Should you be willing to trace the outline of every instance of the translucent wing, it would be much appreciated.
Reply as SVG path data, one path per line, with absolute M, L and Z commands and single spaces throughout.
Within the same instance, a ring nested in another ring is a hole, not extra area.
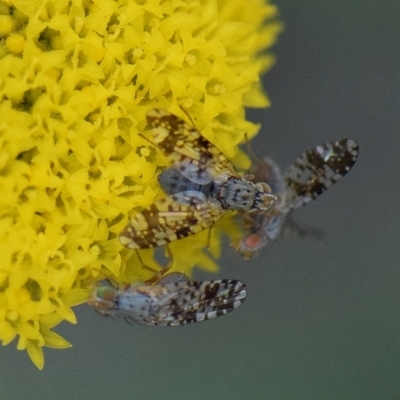
M 341 178 L 348 173 L 355 163 L 358 156 L 358 146 L 352 139 L 342 139 L 342 140 L 326 143 L 309 150 L 302 154 L 284 173 L 285 187 L 283 196 L 285 204 L 292 209 L 296 209 L 306 204 L 315 199 Z
M 188 179 L 190 175 L 195 180 L 196 171 L 199 166 L 201 170 L 205 170 L 201 166 L 206 166 L 210 170 L 226 170 L 229 174 L 237 175 L 232 164 L 221 151 L 212 144 L 205 138 L 201 134 L 197 129 L 189 125 L 182 119 L 164 110 L 158 109 L 148 111 L 147 118 L 148 123 L 151 127 L 152 141 L 160 147 L 166 156 L 170 159 L 171 163 L 176 165 L 181 164 L 187 169 Z M 201 181 L 197 183 L 205 183 Z
M 237 251 L 241 253 L 244 258 L 248 259 L 259 253 L 266 245 L 280 237 L 287 221 L 287 216 L 289 212 L 302 206 L 315 199 L 346 174 L 356 162 L 358 154 L 358 146 L 352 139 L 343 139 L 342 140 L 323 144 L 305 152 L 286 170 L 282 180 L 279 169 L 273 161 L 267 158 L 259 166 L 255 173 L 257 179 L 267 179 L 267 183 L 274 188 L 281 187 L 281 191 L 277 193 L 278 199 L 275 205 L 262 215 L 249 215 L 245 218 L 250 232 L 242 238 L 237 247 Z
M 175 166 L 164 169 L 158 177 L 158 182 L 166 194 L 170 196 L 175 196 L 175 200 L 183 204 L 189 204 L 197 199 L 196 203 L 207 203 L 212 186 L 213 177 L 205 169 L 203 174 L 199 168 L 196 173 L 196 178 L 189 178 L 181 173 L 181 169 Z M 198 183 L 201 181 L 202 179 L 202 183 Z
M 220 219 L 227 212 L 219 208 L 210 207 L 208 203 L 197 204 L 196 199 L 193 200 L 193 204 L 181 204 L 175 201 L 174 197 L 166 197 L 155 202 L 147 209 L 134 215 L 120 236 L 120 240 L 122 244 L 132 249 L 140 249 L 157 247 L 188 236 L 208 228 Z
M 96 288 L 89 302 L 100 314 L 124 319 L 128 322 L 135 322 L 146 325 L 174 326 L 203 321 L 224 315 L 234 310 L 242 304 L 246 297 L 246 287 L 241 281 L 225 279 L 224 280 L 191 282 L 187 279 L 178 279 L 166 276 L 164 285 L 160 283 L 153 285 L 140 284 L 118 289 L 106 286 L 101 286 Z
M 159 308 L 155 314 L 146 316 L 140 321 L 135 321 L 144 324 L 166 326 L 175 326 L 198 322 L 222 316 L 233 311 L 243 303 L 246 297 L 246 288 L 244 283 L 234 280 L 224 279 L 226 280 L 187 282 L 178 282 L 165 285 L 156 285 L 152 287 L 161 286 L 166 290 L 166 294 L 161 298 L 156 300 Z

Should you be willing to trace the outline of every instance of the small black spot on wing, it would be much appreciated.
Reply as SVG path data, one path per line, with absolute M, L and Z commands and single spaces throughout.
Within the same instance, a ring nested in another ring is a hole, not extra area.
M 358 147 L 356 143 L 349 139 L 342 139 L 342 140 L 323 144 L 307 151 L 301 155 L 285 173 L 286 191 L 288 201 L 292 201 L 295 208 L 319 196 L 348 172 L 357 160 L 358 152 Z
M 215 318 L 229 313 L 233 311 L 243 303 L 246 297 L 246 287 L 244 283 L 234 280 L 224 279 L 226 280 L 197 282 L 191 282 L 190 287 L 188 287 L 184 296 L 185 300 L 181 305 L 182 309 L 175 311 L 174 318 L 174 322 L 170 325 L 187 324 Z

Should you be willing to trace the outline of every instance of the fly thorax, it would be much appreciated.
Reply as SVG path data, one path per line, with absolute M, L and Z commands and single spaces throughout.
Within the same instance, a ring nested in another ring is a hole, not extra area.
M 252 209 L 254 202 L 256 194 L 256 189 L 253 183 L 247 180 L 235 178 L 231 177 L 224 184 L 220 186 L 217 195 L 218 200 L 219 200 L 223 208 L 233 210 L 243 210 L 248 211 Z

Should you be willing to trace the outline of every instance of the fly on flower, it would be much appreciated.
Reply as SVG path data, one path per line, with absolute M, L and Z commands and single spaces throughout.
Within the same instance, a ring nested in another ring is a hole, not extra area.
M 235 170 L 230 161 L 195 128 L 180 118 L 164 110 L 153 109 L 147 115 L 148 124 L 152 128 L 150 142 L 158 146 L 171 162 L 171 166 L 163 170 L 158 179 L 161 187 L 168 196 L 155 202 L 147 209 L 134 215 L 120 237 L 121 243 L 129 248 L 138 249 L 157 247 L 188 236 L 201 231 L 211 226 L 227 213 L 231 211 L 238 211 L 248 213 L 264 212 L 270 208 L 276 199 L 271 193 L 271 189 L 266 182 L 255 183 L 251 181 L 251 176 L 240 176 Z
M 255 172 L 255 179 L 265 181 L 277 195 L 278 199 L 275 205 L 262 215 L 246 216 L 245 224 L 250 227 L 250 233 L 241 240 L 236 249 L 246 260 L 259 253 L 259 251 L 269 243 L 280 237 L 290 212 L 314 200 L 350 171 L 358 158 L 358 146 L 352 139 L 342 139 L 342 140 L 323 144 L 305 152 L 288 168 L 282 176 L 281 170 L 273 160 L 266 158 L 260 163 Z
M 186 275 L 179 273 L 169 273 L 154 284 L 146 283 L 131 285 L 117 289 L 110 286 L 100 286 L 95 289 L 88 303 L 104 316 L 111 316 L 123 319 L 130 323 L 135 322 L 145 325 L 175 326 L 198 322 L 222 316 L 238 308 L 244 301 L 246 297 L 246 285 L 240 281 L 227 279 L 211 281 L 189 281 Z

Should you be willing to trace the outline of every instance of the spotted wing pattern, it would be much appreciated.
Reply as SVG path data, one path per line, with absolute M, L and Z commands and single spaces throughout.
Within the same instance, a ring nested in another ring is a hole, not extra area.
M 326 143 L 304 152 L 285 172 L 284 177 L 285 182 L 284 201 L 290 209 L 296 209 L 315 199 L 350 171 L 357 159 L 358 155 L 358 146 L 352 139 L 340 139 L 342 140 Z
M 262 215 L 246 215 L 246 224 L 250 233 L 243 237 L 237 246 L 237 250 L 246 260 L 257 254 L 269 243 L 280 237 L 287 221 L 287 217 L 290 212 L 315 199 L 347 173 L 354 165 L 358 156 L 358 146 L 352 139 L 342 139 L 342 140 L 323 144 L 305 152 L 288 168 L 282 177 L 279 167 L 271 159 L 267 158 L 260 164 L 255 172 L 256 179 L 264 179 L 274 189 L 281 187 L 277 194 L 279 199 L 274 206 Z M 297 231 L 306 231 L 301 228 L 295 227 Z
M 144 284 L 132 285 L 125 288 L 115 289 L 109 286 L 101 286 L 96 288 L 89 303 L 102 315 L 118 317 L 130 322 L 135 322 L 146 325 L 175 326 L 198 322 L 218 317 L 233 311 L 243 303 L 246 297 L 246 285 L 239 281 L 227 279 L 211 281 L 190 281 L 186 279 L 169 279 L 167 274 L 167 279 L 163 278 L 164 282 L 151 285 Z
M 196 128 L 191 126 L 180 118 L 164 110 L 158 109 L 153 109 L 148 112 L 147 117 L 148 124 L 152 127 L 151 131 L 152 139 L 163 151 L 173 164 L 187 163 L 191 164 L 195 163 L 200 166 L 204 166 L 216 173 L 214 170 L 219 171 L 225 170 L 226 173 L 233 175 L 238 176 L 232 164 L 223 153 L 203 136 Z
M 120 235 L 120 240 L 122 244 L 132 249 L 152 248 L 164 245 L 173 241 L 178 240 L 206 229 L 219 220 L 225 214 L 220 209 L 207 206 L 207 204 L 194 204 L 193 206 L 177 203 L 172 197 L 167 197 L 154 202 L 149 208 L 137 213 L 131 218 L 130 222 Z

